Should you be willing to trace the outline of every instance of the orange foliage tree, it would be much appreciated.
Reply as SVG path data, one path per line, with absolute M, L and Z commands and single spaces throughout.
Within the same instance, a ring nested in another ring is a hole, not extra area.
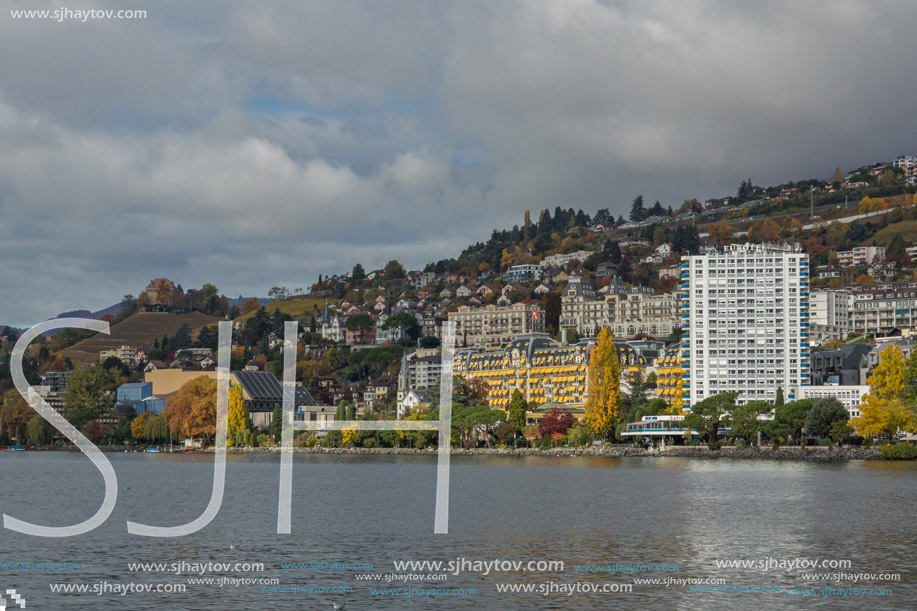
M 204 437 L 211 438 L 216 434 L 216 381 L 206 376 L 202 376 L 185 383 L 173 397 L 168 400 L 167 409 L 162 413 L 172 431 L 186 438 Z

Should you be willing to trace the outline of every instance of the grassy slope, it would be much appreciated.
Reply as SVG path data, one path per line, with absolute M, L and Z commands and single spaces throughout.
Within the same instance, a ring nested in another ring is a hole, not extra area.
M 319 299 L 309 299 L 295 300 L 275 301 L 265 306 L 265 310 L 269 313 L 278 310 L 295 317 L 299 317 L 307 313 L 313 312 L 316 305 L 319 312 L 324 308 L 325 302 L 325 298 Z M 244 321 L 254 316 L 253 312 L 235 319 L 238 321 Z M 341 301 L 338 299 L 329 298 L 327 302 L 331 305 L 338 305 Z
M 69 356 L 77 368 L 86 362 L 97 362 L 100 351 L 116 348 L 125 345 L 137 348 L 144 343 L 159 339 L 166 335 L 172 336 L 186 322 L 193 330 L 207 324 L 214 323 L 221 319 L 196 312 L 178 314 L 156 313 L 138 313 L 112 326 L 110 335 L 99 334 L 78 343 L 61 352 L 65 356 Z
M 300 317 L 307 313 L 312 313 L 317 305 L 317 313 L 320 314 L 325 305 L 325 298 L 319 299 L 309 299 L 297 300 L 275 301 L 264 306 L 267 313 L 269 313 L 279 310 L 296 318 Z M 247 320 L 254 316 L 255 312 L 252 312 L 234 319 L 234 322 Z M 328 305 L 339 305 L 341 301 L 340 299 L 328 298 Z M 199 328 L 192 333 L 192 338 L 196 339 L 199 332 Z M 215 319 L 212 326 L 215 326 L 217 321 Z
M 887 245 L 895 234 L 900 234 L 906 243 L 910 243 L 917 239 L 917 220 L 910 220 L 892 224 L 877 232 L 874 238 L 876 244 L 883 245 Z

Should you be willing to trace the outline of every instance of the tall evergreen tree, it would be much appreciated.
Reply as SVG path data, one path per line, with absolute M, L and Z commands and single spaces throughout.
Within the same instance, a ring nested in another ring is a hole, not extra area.
M 269 433 L 272 435 L 275 442 L 280 441 L 283 425 L 283 415 L 282 408 L 278 403 L 273 410 Z
M 633 200 L 629 218 L 634 222 L 639 222 L 646 218 L 647 212 L 644 206 L 644 199 L 642 195 L 639 195 Z
M 619 244 L 617 242 L 610 240 L 606 240 L 603 249 L 604 256 L 610 261 L 615 264 L 619 264 L 621 260 L 622 256 Z

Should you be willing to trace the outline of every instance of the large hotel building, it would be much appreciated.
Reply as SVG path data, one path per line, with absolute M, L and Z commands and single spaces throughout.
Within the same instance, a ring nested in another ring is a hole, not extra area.
M 728 246 L 719 250 L 710 248 L 705 254 L 682 257 L 680 284 L 683 376 L 682 397 L 686 408 L 706 398 L 726 392 L 737 392 L 739 404 L 754 400 L 775 401 L 778 388 L 782 388 L 786 400 L 793 400 L 799 387 L 810 384 L 808 332 L 809 257 L 796 246 L 745 244 Z

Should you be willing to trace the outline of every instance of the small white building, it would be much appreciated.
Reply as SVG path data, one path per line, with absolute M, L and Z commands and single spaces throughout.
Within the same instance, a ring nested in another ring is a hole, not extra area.
M 864 398 L 870 391 L 870 386 L 866 385 L 851 385 L 847 386 L 837 385 L 814 385 L 812 386 L 801 386 L 794 390 L 793 394 L 795 394 L 797 400 L 808 399 L 834 398 L 841 402 L 849 413 L 851 418 L 855 418 L 860 416 L 860 406 Z
M 410 413 L 415 408 L 420 405 L 430 405 L 430 395 L 425 391 L 413 389 L 409 389 L 404 391 L 398 390 L 397 411 L 397 417 L 401 418 Z

